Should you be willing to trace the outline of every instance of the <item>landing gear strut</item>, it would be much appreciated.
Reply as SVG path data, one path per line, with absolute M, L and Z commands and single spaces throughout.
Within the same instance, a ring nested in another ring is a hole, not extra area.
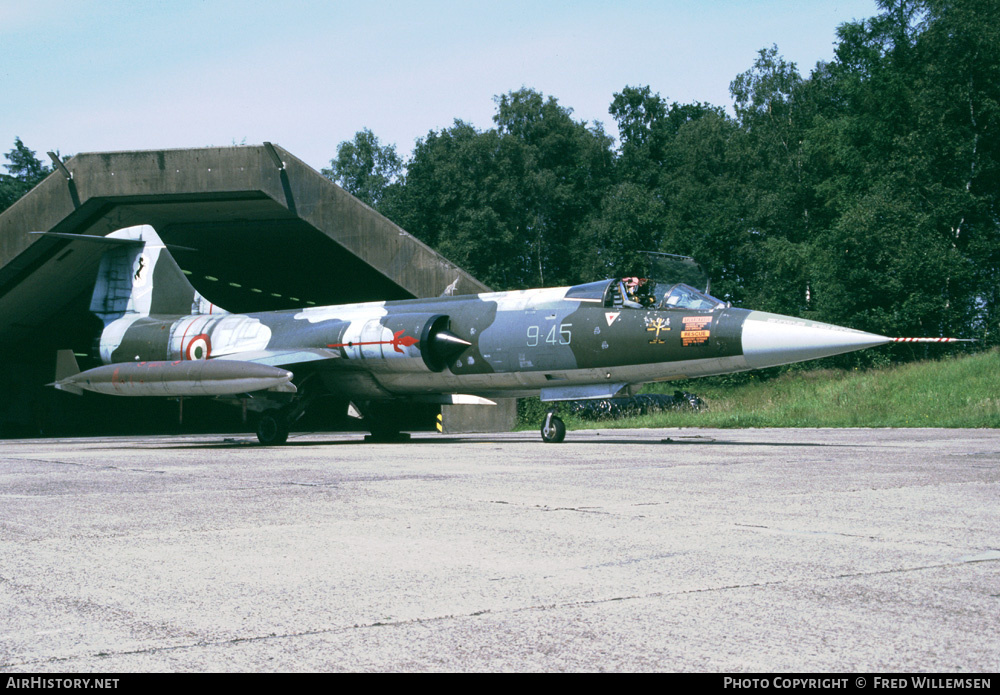
M 559 443 L 564 441 L 566 433 L 565 425 L 561 419 L 557 417 L 554 408 L 548 411 L 541 427 L 541 435 L 544 442 L 549 443 Z
M 287 442 L 291 425 L 301 418 L 307 407 L 312 404 L 321 393 L 309 385 L 313 375 L 308 375 L 298 386 L 298 393 L 294 400 L 281 407 L 270 407 L 261 412 L 257 421 L 256 433 L 259 441 L 262 445 L 269 446 L 281 445 Z

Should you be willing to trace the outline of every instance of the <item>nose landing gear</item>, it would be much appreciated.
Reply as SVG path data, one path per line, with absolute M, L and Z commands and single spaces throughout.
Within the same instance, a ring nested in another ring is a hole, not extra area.
M 544 442 L 549 443 L 559 443 L 565 440 L 566 428 L 564 423 L 555 413 L 555 408 L 548 411 L 541 427 L 541 435 Z

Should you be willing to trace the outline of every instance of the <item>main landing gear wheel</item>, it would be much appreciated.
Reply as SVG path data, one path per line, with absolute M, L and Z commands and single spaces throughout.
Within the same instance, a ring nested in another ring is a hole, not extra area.
M 389 431 L 381 430 L 364 436 L 365 443 L 404 443 L 411 441 L 411 434 L 397 431 Z
M 553 414 L 549 413 L 541 426 L 541 435 L 544 442 L 549 443 L 559 443 L 565 440 L 566 430 L 565 425 L 561 419 Z
M 406 406 L 382 401 L 368 401 L 359 407 L 365 425 L 371 434 L 365 436 L 364 441 L 370 443 L 398 443 L 409 442 L 411 438 L 410 434 L 401 431 L 403 422 L 407 417 Z
M 260 443 L 265 446 L 280 445 L 285 443 L 289 435 L 289 424 L 287 419 L 281 411 L 277 409 L 264 411 L 261 415 L 257 425 L 257 436 Z

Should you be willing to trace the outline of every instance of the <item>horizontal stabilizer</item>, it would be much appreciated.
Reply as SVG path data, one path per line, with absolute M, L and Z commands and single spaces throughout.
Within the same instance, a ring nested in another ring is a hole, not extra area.
M 140 239 L 126 239 L 96 235 L 88 235 L 68 233 L 44 232 L 30 232 L 30 233 L 50 237 L 81 241 L 92 242 L 101 244 L 121 246 L 142 246 L 145 242 Z
M 141 239 L 118 238 L 111 236 L 89 235 L 80 234 L 36 231 L 31 233 L 50 237 L 112 245 L 122 246 L 126 247 L 131 246 L 143 246 L 146 242 Z M 197 251 L 197 249 L 178 245 L 168 244 L 163 244 L 166 248 L 174 250 L 191 251 Z

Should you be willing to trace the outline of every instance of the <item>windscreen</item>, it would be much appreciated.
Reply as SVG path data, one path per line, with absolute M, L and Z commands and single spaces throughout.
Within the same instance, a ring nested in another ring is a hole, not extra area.
M 704 311 L 712 311 L 726 307 L 725 303 L 686 284 L 680 283 L 668 288 L 663 292 L 658 309 L 684 309 Z

